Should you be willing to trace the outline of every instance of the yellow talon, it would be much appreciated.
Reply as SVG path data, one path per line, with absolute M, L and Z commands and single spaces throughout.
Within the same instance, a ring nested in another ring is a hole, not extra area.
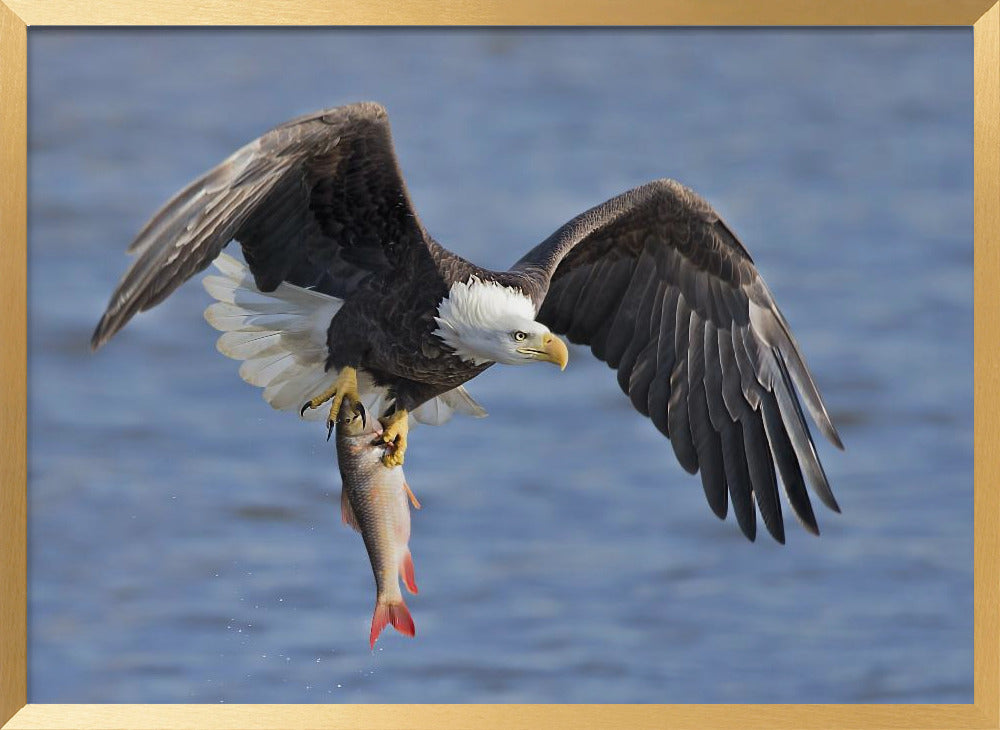
M 405 452 L 407 447 L 408 422 L 408 412 L 404 410 L 397 410 L 385 420 L 381 422 L 383 426 L 383 431 L 380 437 L 381 441 L 387 444 L 393 444 L 394 448 L 386 451 L 382 458 L 384 465 L 389 468 L 400 466 L 404 463 Z
M 354 403 L 360 403 L 361 399 L 358 392 L 356 368 L 344 367 L 340 372 L 334 384 L 324 392 L 308 401 L 301 408 L 300 415 L 304 414 L 308 408 L 317 408 L 327 401 L 332 399 L 327 421 L 328 440 L 334 427 L 342 403 L 345 398 Z

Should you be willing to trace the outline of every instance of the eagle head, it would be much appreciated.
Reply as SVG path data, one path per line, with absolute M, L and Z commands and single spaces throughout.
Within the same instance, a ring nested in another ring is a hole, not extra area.
M 473 276 L 466 282 L 457 282 L 450 288 L 448 296 L 440 302 L 435 320 L 439 326 L 434 333 L 462 359 L 477 365 L 492 362 L 515 365 L 541 361 L 554 363 L 564 369 L 568 360 L 568 349 L 563 341 L 551 333 L 546 326 L 536 321 L 534 307 L 530 298 L 518 289 Z

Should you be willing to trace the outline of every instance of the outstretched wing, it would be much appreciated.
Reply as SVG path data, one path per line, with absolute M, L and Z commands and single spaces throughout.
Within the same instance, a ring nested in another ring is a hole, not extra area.
M 815 493 L 830 508 L 839 512 L 793 387 L 794 382 L 817 426 L 834 445 L 843 448 L 817 388 L 785 320 L 743 246 L 707 202 L 675 181 L 659 180 L 627 192 L 576 217 L 521 259 L 512 269 L 533 285 L 539 320 L 574 343 L 590 345 L 593 353 L 618 371 L 618 382 L 638 411 L 651 418 L 659 430 L 670 438 L 679 463 L 690 473 L 700 471 L 706 497 L 714 513 L 724 518 L 730 501 L 744 535 L 753 540 L 756 533 L 754 500 L 770 534 L 783 543 L 784 529 L 778 496 L 775 464 L 791 507 L 808 531 L 819 533 L 805 485 L 804 470 Z
M 238 239 L 259 290 L 273 292 L 283 281 L 343 298 L 367 276 L 394 267 L 411 265 L 422 257 L 430 258 L 426 236 L 412 208 L 395 158 L 386 110 L 376 103 L 359 103 L 307 115 L 282 124 L 242 148 L 179 192 L 144 226 L 128 250 L 138 256 L 117 287 L 90 341 L 97 349 L 139 312 L 153 307 L 194 274 L 206 268 L 230 240 Z

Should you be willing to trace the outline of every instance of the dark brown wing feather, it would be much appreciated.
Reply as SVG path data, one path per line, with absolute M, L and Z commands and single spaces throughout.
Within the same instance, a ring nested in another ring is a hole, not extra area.
M 316 288 L 335 296 L 344 296 L 368 276 L 422 256 L 430 257 L 426 236 L 412 208 L 395 158 L 386 111 L 376 103 L 360 103 L 306 115 L 281 125 L 248 144 L 179 192 L 144 226 L 128 250 L 138 256 L 117 287 L 90 343 L 97 349 L 138 313 L 159 303 L 188 278 L 207 267 L 230 240 L 238 240 L 260 290 L 271 291 L 283 281 Z
M 818 427 L 833 444 L 843 448 L 825 406 L 788 327 L 744 247 L 706 201 L 675 181 L 659 180 L 627 192 L 576 217 L 520 260 L 513 268 L 535 300 L 539 320 L 577 344 L 589 344 L 595 355 L 617 370 L 619 384 L 638 411 L 650 417 L 659 430 L 669 437 L 680 465 L 692 473 L 700 471 L 707 499 L 714 513 L 723 518 L 731 502 L 740 528 L 749 539 L 756 537 L 754 502 L 770 534 L 783 543 L 784 529 L 776 482 L 779 474 L 790 506 L 808 531 L 819 533 L 802 472 L 823 503 L 839 512 L 795 393 L 797 388 Z

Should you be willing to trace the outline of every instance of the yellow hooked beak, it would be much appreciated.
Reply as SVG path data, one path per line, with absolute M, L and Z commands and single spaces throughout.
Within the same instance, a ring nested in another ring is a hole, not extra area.
M 564 370 L 568 362 L 569 353 L 567 346 L 561 339 L 550 333 L 547 333 L 541 337 L 541 349 L 533 352 L 536 358 L 543 361 L 550 362 L 559 366 L 561 370 Z

